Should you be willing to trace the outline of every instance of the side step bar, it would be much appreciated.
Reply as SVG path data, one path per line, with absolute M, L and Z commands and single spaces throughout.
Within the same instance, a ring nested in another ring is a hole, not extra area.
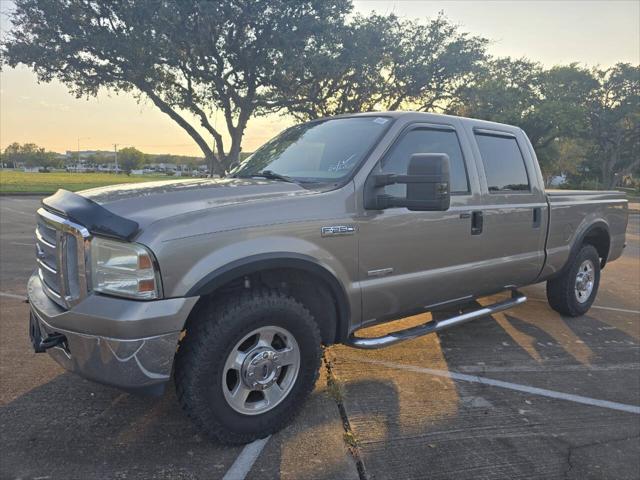
M 358 337 L 353 334 L 350 336 L 346 344 L 352 347 L 363 349 L 376 349 L 386 347 L 401 342 L 444 330 L 463 323 L 509 309 L 526 302 L 527 297 L 516 290 L 512 290 L 511 295 L 509 299 L 446 319 L 437 321 L 434 320 L 424 324 L 387 334 L 383 336 L 370 338 Z

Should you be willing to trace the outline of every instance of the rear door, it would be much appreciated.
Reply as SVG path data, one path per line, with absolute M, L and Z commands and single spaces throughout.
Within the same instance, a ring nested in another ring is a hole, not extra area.
M 526 285 L 536 279 L 544 264 L 544 250 L 548 214 L 541 174 L 536 160 L 527 145 L 528 140 L 520 129 L 477 126 L 470 122 L 465 124 L 465 131 L 474 151 L 481 187 L 481 230 L 477 235 L 482 238 L 481 247 L 485 258 L 491 260 L 490 274 L 483 278 L 481 288 L 488 293 L 504 287 Z

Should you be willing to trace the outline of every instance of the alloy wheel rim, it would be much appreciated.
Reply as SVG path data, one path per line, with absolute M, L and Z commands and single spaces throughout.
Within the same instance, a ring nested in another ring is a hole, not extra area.
M 237 412 L 248 415 L 256 415 L 264 413 L 274 408 L 286 398 L 296 381 L 300 368 L 300 352 L 298 344 L 293 335 L 284 328 L 273 326 L 265 326 L 252 331 L 238 341 L 227 357 L 223 371 L 222 386 L 226 402 Z
M 581 263 L 576 276 L 574 291 L 576 299 L 580 303 L 584 303 L 588 301 L 593 291 L 595 280 L 595 268 L 593 262 L 590 260 L 586 260 Z

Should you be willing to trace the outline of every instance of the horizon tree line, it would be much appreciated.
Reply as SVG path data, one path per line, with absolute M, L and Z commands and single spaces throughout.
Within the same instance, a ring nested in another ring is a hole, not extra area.
M 277 113 L 302 121 L 343 113 L 407 109 L 476 117 L 520 126 L 530 136 L 547 180 L 562 172 L 576 182 L 598 182 L 604 188 L 614 186 L 621 177 L 640 172 L 640 66 L 621 62 L 609 68 L 588 68 L 575 63 L 547 68 L 530 59 L 496 58 L 487 53 L 488 39 L 465 32 L 443 14 L 422 21 L 402 19 L 392 14 L 353 15 L 351 0 L 230 0 L 215 2 L 158 2 L 154 0 L 122 0 L 107 3 L 96 0 L 16 0 L 10 19 L 12 26 L 1 45 L 3 66 L 27 65 L 41 81 L 59 80 L 77 97 L 94 97 L 101 89 L 131 93 L 141 100 L 148 99 L 189 134 L 201 150 L 212 172 L 223 174 L 241 157 L 243 136 L 250 118 Z M 215 112 L 221 112 L 224 120 L 221 128 L 212 119 Z

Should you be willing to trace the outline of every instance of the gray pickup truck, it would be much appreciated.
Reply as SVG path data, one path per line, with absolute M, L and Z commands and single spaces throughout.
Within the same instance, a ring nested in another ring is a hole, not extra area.
M 204 433 L 225 443 L 244 443 L 277 431 L 290 420 L 313 389 L 321 363 L 321 346 L 342 343 L 359 348 L 381 348 L 516 306 L 526 300 L 519 287 L 546 281 L 550 306 L 567 317 L 585 314 L 595 299 L 602 267 L 621 255 L 626 241 L 627 199 L 617 191 L 545 191 L 535 152 L 521 128 L 484 121 L 432 114 L 391 112 L 339 116 L 294 126 L 267 143 L 221 179 L 181 179 L 98 188 L 76 193 L 61 190 L 44 200 L 37 214 L 37 268 L 28 283 L 31 339 L 36 352 L 48 352 L 60 365 L 89 379 L 133 391 L 160 393 L 173 377 L 181 406 Z M 357 331 L 366 326 L 446 307 L 452 316 L 375 338 L 359 336 Z M 503 291 L 512 293 L 497 303 L 469 309 L 473 300 Z

